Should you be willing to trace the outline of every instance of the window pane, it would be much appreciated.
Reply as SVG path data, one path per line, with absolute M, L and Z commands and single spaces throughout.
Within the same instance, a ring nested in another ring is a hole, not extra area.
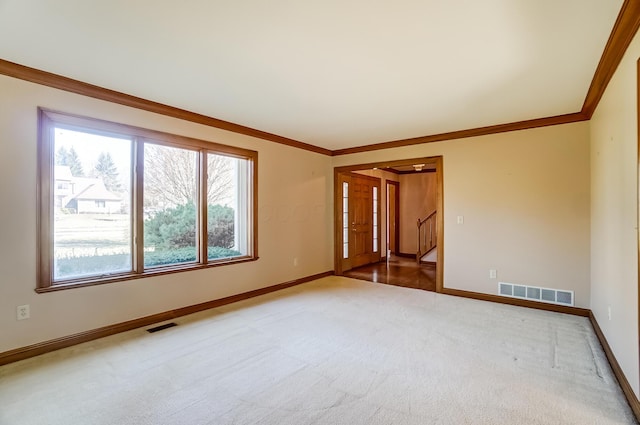
M 247 223 L 249 219 L 249 189 L 248 185 L 249 175 L 248 161 L 210 153 L 207 156 L 207 216 L 208 259 L 212 260 L 248 255 L 249 244 Z
M 88 276 L 127 272 L 132 271 L 131 220 L 131 140 L 59 128 L 54 128 L 54 147 L 55 159 L 53 192 L 54 236 L 54 264 L 53 281 Z
M 151 267 L 193 262 L 197 261 L 197 201 L 197 152 L 179 148 L 156 145 L 147 143 L 144 148 L 144 198 L 143 202 L 144 222 L 144 267 Z
M 377 203 L 378 197 L 378 188 L 374 186 L 373 189 L 373 252 L 378 252 L 378 201 Z
M 349 194 L 349 185 L 347 182 L 343 182 L 343 220 L 342 224 L 343 228 L 343 258 L 346 259 L 349 257 Z

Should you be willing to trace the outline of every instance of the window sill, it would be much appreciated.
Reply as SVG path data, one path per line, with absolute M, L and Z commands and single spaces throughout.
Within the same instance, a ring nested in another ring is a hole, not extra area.
M 223 266 L 257 261 L 260 257 L 249 257 L 245 256 L 228 260 L 206 264 L 191 264 L 171 266 L 148 270 L 141 274 L 135 273 L 119 274 L 106 277 L 92 278 L 68 282 L 55 283 L 47 287 L 39 287 L 35 289 L 35 293 L 45 293 L 84 287 L 120 282 L 170 274 L 206 269 Z

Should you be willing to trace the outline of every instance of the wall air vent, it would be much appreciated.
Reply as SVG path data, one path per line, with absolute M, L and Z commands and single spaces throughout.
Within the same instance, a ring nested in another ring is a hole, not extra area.
M 498 285 L 498 294 L 507 297 L 531 300 L 561 305 L 572 306 L 574 305 L 574 292 L 572 291 L 547 288 L 509 283 L 499 282 Z

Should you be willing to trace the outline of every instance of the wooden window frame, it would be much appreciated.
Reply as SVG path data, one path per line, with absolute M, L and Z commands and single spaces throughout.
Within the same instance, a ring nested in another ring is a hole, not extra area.
M 253 261 L 258 260 L 258 155 L 256 151 L 109 121 L 56 111 L 38 107 L 37 227 L 37 281 L 36 292 L 40 293 L 129 280 Z M 57 281 L 53 280 L 53 227 L 54 177 L 54 135 L 52 129 L 57 126 L 103 135 L 125 136 L 132 138 L 132 156 L 131 217 L 132 271 L 101 276 L 93 276 Z M 144 269 L 144 239 L 143 201 L 144 149 L 145 143 L 186 149 L 198 152 L 199 160 L 197 173 L 199 191 L 198 196 L 199 228 L 196 262 Z M 206 225 L 207 209 L 206 195 L 207 163 L 206 156 L 210 153 L 246 160 L 248 166 L 247 191 L 247 254 L 237 257 L 209 260 L 207 253 L 207 231 Z

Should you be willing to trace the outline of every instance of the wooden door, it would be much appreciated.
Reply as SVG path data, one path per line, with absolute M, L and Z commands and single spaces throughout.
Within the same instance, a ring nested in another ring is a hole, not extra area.
M 351 257 L 353 268 L 371 263 L 373 251 L 373 214 L 372 181 L 361 176 L 354 175 L 352 178 L 352 193 L 350 198 L 351 220 L 351 244 L 353 251 Z
M 379 195 L 374 204 L 374 190 L 379 194 L 380 190 L 380 179 L 353 173 L 339 173 L 336 201 L 342 206 L 339 213 L 341 230 L 339 233 L 341 237 L 342 246 L 340 262 L 342 271 L 379 261 L 380 257 L 379 240 L 379 223 L 375 220 L 379 220 Z

